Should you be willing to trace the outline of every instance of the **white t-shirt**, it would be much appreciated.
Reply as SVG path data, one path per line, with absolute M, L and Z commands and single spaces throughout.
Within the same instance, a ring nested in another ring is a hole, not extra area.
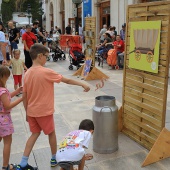
M 0 42 L 5 42 L 5 36 L 4 32 L 0 31 Z M 3 61 L 4 59 L 4 58 L 2 54 L 1 49 L 0 50 L 0 61 Z
M 57 152 L 56 157 L 57 162 L 68 161 L 77 161 L 81 160 L 85 153 L 85 152 L 84 148 L 88 148 L 89 142 L 90 142 L 91 134 L 89 131 L 83 130 L 75 130 L 77 131 L 73 131 L 68 134 L 67 135 L 60 144 L 59 149 Z
M 81 27 L 79 27 L 79 35 L 83 35 L 83 28 Z

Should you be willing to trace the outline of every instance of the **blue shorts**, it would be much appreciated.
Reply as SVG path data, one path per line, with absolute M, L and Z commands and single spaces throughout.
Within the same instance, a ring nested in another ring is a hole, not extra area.
M 18 49 L 18 46 L 16 42 L 10 42 L 11 44 L 11 50 L 16 49 Z

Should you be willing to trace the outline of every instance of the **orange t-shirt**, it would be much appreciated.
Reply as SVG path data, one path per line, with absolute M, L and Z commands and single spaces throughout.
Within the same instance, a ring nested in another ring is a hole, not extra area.
M 41 117 L 51 115 L 54 113 L 54 83 L 60 83 L 63 76 L 50 69 L 40 66 L 35 66 L 37 67 L 32 67 L 27 71 L 25 75 L 24 80 L 23 92 L 26 92 L 27 94 L 27 115 L 31 117 Z

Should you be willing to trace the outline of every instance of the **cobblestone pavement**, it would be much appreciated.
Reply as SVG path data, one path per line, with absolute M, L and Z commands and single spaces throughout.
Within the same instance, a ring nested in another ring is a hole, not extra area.
M 110 77 L 103 88 L 95 91 L 95 85 L 97 81 L 85 81 L 91 87 L 91 91 L 87 93 L 84 93 L 82 88 L 69 85 L 66 85 L 62 83 L 55 85 L 55 111 L 54 116 L 55 120 L 57 139 L 59 143 L 63 136 L 69 132 L 69 131 L 77 129 L 80 121 L 83 119 L 88 118 L 92 119 L 92 108 L 94 105 L 95 97 L 101 95 L 112 95 L 116 97 L 116 102 L 119 107 L 121 106 L 122 98 L 122 92 L 123 70 L 109 70 L 107 65 L 105 63 L 104 68 L 99 68 Z M 138 170 L 142 169 L 147 170 L 168 170 L 170 166 L 170 159 L 166 159 L 157 163 L 148 166 L 144 168 L 141 168 L 141 165 L 145 158 L 148 152 L 147 150 L 123 134 L 121 132 L 119 135 L 119 147 L 118 151 L 112 154 L 100 154 L 93 152 L 92 141 L 94 140 L 91 140 L 90 146 L 86 153 L 92 153 L 95 157 L 90 161 L 86 161 L 86 165 L 85 170 Z M 25 112 L 22 104 L 20 104 L 12 110 L 12 116 L 14 124 L 15 129 L 15 133 L 13 135 L 13 139 L 10 163 L 19 163 L 22 156 L 26 141 L 30 134 L 27 122 L 25 120 Z M 32 152 L 30 156 L 29 163 L 32 165 L 38 166 L 39 170 L 58 170 L 60 167 L 51 168 L 49 163 L 51 157 L 50 150 L 48 142 L 48 138 L 42 133 L 34 147 Z M 55 63 L 52 60 L 46 63 L 46 67 L 50 68 L 60 73 L 66 77 L 81 81 L 83 81 L 82 79 L 71 75 L 75 72 L 75 68 L 72 72 L 68 70 L 69 63 L 68 59 L 65 61 L 59 61 Z M 168 93 L 166 126 L 170 128 L 170 118 L 169 114 L 170 106 L 170 97 Z M 12 91 L 13 89 L 13 80 L 12 75 L 7 84 L 9 90 Z M 2 164 L 2 141 L 0 144 L 0 164 Z M 19 47 L 22 51 L 21 59 L 24 58 L 23 51 L 23 45 L 24 44 L 20 43 Z

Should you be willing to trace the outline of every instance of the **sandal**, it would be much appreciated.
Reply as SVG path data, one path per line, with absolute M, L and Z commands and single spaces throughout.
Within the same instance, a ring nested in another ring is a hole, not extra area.
M 85 154 L 85 160 L 92 160 L 93 159 L 93 155 L 89 153 L 87 154 Z
M 11 164 L 6 167 L 2 167 L 2 169 L 6 170 L 15 170 L 17 166 L 16 164 Z M 12 169 L 11 168 L 12 166 Z

